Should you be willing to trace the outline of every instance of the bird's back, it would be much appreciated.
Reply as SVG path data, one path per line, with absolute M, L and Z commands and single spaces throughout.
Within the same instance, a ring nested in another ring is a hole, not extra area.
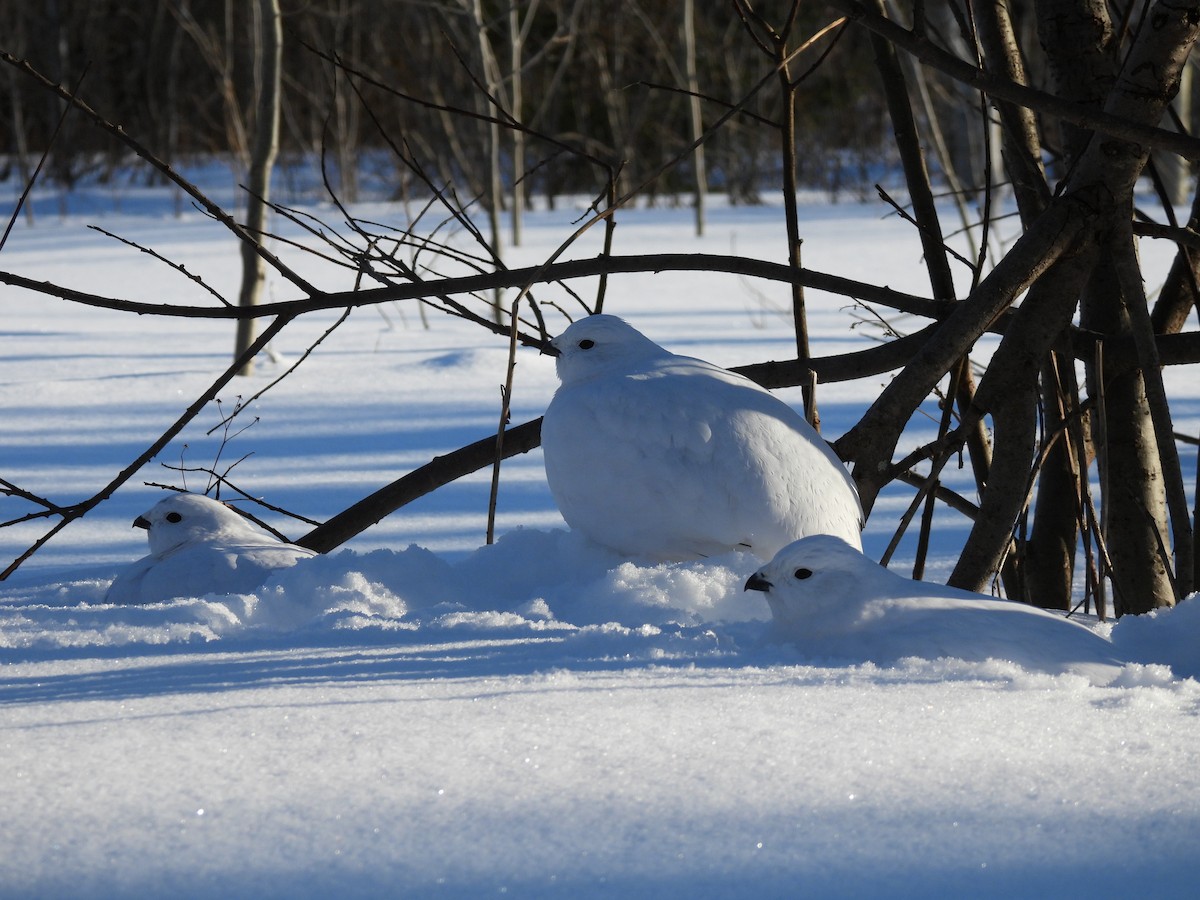
M 294 565 L 298 560 L 315 555 L 311 550 L 276 541 L 252 539 L 248 542 L 198 542 L 182 546 L 161 557 L 151 555 L 140 560 L 119 575 L 107 593 L 110 602 L 141 604 L 163 602 L 177 598 L 252 592 L 263 584 L 274 571 Z
M 703 361 L 665 354 L 622 371 L 563 385 L 556 394 L 542 424 L 546 471 L 552 492 L 568 524 L 601 542 L 627 553 L 679 559 L 711 555 L 735 548 L 750 549 L 765 559 L 794 538 L 816 532 L 834 532 L 858 547 L 861 513 L 856 492 L 842 464 L 811 426 L 783 401 L 744 378 Z

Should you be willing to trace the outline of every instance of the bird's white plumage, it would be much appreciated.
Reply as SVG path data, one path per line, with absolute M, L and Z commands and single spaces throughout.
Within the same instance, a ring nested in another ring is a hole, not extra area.
M 1117 676 L 1121 664 L 1111 643 L 1081 623 L 1043 609 L 936 584 L 910 580 L 875 563 L 839 539 L 827 535 L 804 538 L 782 549 L 773 560 L 749 578 L 745 589 L 762 591 L 769 605 L 776 634 L 815 659 L 890 664 L 910 656 L 927 659 L 952 658 L 974 661 L 993 659 L 1008 660 L 1028 669 L 1056 673 L 1075 671 L 1103 684 Z
M 553 340 L 561 384 L 545 414 L 541 431 L 547 481 L 566 523 L 599 543 L 632 556 L 665 560 L 693 559 L 742 548 L 768 560 L 783 545 L 805 535 L 830 532 L 859 547 L 862 513 L 854 483 L 841 462 L 806 420 L 787 404 L 748 379 L 701 360 L 672 354 L 615 316 L 593 315 L 574 323 Z
M 258 530 L 244 518 L 220 502 L 201 495 L 180 493 L 170 495 L 134 521 L 134 526 L 146 528 L 150 553 L 121 572 L 110 587 L 106 598 L 108 602 L 139 604 L 162 602 L 179 597 L 201 597 L 207 594 L 245 593 L 259 587 L 273 571 L 294 565 L 297 560 L 315 555 L 313 551 L 281 541 Z

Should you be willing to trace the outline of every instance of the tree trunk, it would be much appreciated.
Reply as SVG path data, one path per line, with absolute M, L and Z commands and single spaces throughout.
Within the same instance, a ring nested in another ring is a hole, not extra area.
M 1001 125 L 1001 155 L 1014 195 L 1023 224 L 1027 225 L 1043 211 L 1050 198 L 1050 192 L 1041 163 L 1042 147 L 1036 115 L 1031 110 L 1003 100 L 995 104 Z M 1004 76 L 1016 84 L 1029 84 L 1008 2 L 980 3 L 976 8 L 977 24 L 981 46 L 988 69 Z
M 1118 616 L 1128 612 L 1138 613 L 1173 604 L 1176 599 L 1163 550 L 1170 547 L 1165 490 L 1165 474 L 1154 431 L 1143 372 L 1136 368 L 1111 372 L 1088 365 L 1089 393 L 1094 397 L 1103 397 L 1103 440 L 1095 441 L 1101 481 L 1107 488 L 1104 497 L 1106 531 L 1104 535 L 1112 562 L 1115 609 Z M 1127 304 L 1139 301 L 1122 293 L 1113 262 L 1114 255 L 1134 252 L 1132 247 L 1110 247 L 1102 257 L 1080 310 L 1082 326 L 1106 335 L 1131 335 L 1132 329 Z
M 1065 610 L 1070 608 L 1081 510 L 1080 479 L 1087 477 L 1087 462 L 1076 458 L 1069 428 L 1069 416 L 1077 412 L 1075 405 L 1077 395 L 1072 360 L 1052 351 L 1045 363 L 1041 375 L 1041 407 L 1043 411 L 1043 440 L 1052 442 L 1042 461 L 1032 528 L 1026 544 L 1022 570 L 1022 599 L 1041 607 Z
M 491 238 L 494 250 L 498 254 L 501 243 L 500 235 L 499 216 L 503 205 L 502 176 L 500 161 L 500 128 L 496 120 L 497 110 L 486 96 L 482 101 L 482 112 L 491 119 L 487 124 L 488 144 L 488 173 L 487 184 L 488 198 L 486 203 L 491 229 Z M 482 0 L 474 0 L 473 11 L 478 38 L 482 73 L 487 90 L 492 97 L 496 97 L 500 88 L 499 72 L 483 16 Z
M 1101 481 L 1108 488 L 1103 498 L 1117 614 L 1146 611 L 1175 602 L 1175 591 L 1168 565 L 1170 540 L 1167 500 L 1173 473 L 1164 467 L 1162 451 L 1156 438 L 1151 403 L 1142 371 L 1104 372 L 1088 365 L 1089 394 L 1094 398 L 1103 395 L 1104 442 L 1095 441 Z M 1113 45 L 1115 32 L 1102 0 L 1051 0 L 1039 7 L 1039 29 L 1060 93 L 1086 105 L 1120 105 L 1126 115 L 1156 124 L 1179 84 L 1187 47 L 1159 69 L 1161 52 L 1147 53 L 1144 48 L 1155 41 L 1164 5 L 1147 11 L 1140 34 L 1121 73 L 1116 72 Z M 1113 182 L 1115 205 L 1112 225 L 1094 239 L 1106 248 L 1080 300 L 1081 324 L 1106 335 L 1132 336 L 1136 318 L 1130 304 L 1146 302 L 1122 287 L 1118 266 L 1137 257 L 1127 225 L 1133 218 L 1132 186 L 1146 159 L 1146 148 L 1107 142 L 1109 162 L 1100 164 Z M 1092 152 L 1098 138 L 1086 132 L 1067 130 L 1071 161 Z M 1153 65 L 1138 67 L 1138 48 Z M 1161 19 L 1165 31 L 1171 32 L 1170 18 Z
M 1081 152 L 1057 195 L 983 281 L 945 317 L 908 367 L 890 382 L 860 422 L 836 443 L 840 454 L 852 460 L 864 507 L 869 510 L 880 487 L 892 478 L 891 459 L 901 432 L 921 402 L 973 343 L 1026 289 L 1035 288 L 1011 314 L 1004 338 L 979 388 L 969 416 L 993 415 L 997 443 L 991 475 L 976 522 L 950 581 L 957 586 L 978 589 L 987 583 L 1007 551 L 1016 519 L 1024 508 L 1033 456 L 1038 372 L 1069 322 L 1109 235 L 1130 230 L 1133 187 L 1147 159 L 1148 145 L 1107 133 L 1080 135 Z M 1145 12 L 1146 27 L 1135 30 L 1120 79 L 1106 92 L 1103 113 L 1136 126 L 1154 126 L 1172 94 L 1200 26 L 1192 11 L 1159 2 Z M 864 25 L 921 53 L 895 25 L 851 0 L 835 0 L 834 6 L 854 13 Z M 1160 447 L 1159 471 L 1142 486 L 1176 496 L 1179 473 L 1161 464 L 1174 450 Z M 1172 511 L 1175 552 L 1185 556 L 1188 583 L 1191 578 L 1191 532 Z M 1107 48 L 1108 35 L 1099 8 L 1085 7 L 1083 18 L 1096 27 L 1096 45 Z M 1132 572 L 1147 596 L 1160 596 L 1160 577 L 1154 572 Z M 1160 435 L 1170 427 L 1167 411 L 1162 402 L 1151 405 L 1151 428 Z M 1141 352 L 1147 338 L 1134 329 L 1143 366 L 1153 351 Z M 1079 35 L 1063 30 L 1057 39 L 1078 43 Z
M 1032 527 L 1026 539 L 1017 588 L 1009 595 L 1046 608 L 1066 609 L 1070 606 L 1079 529 L 1080 477 L 1086 477 L 1087 465 L 1076 458 L 1070 432 L 1066 431 L 1068 414 L 1076 409 L 1078 395 L 1072 360 L 1052 351 L 1043 364 L 1040 387 L 1044 437 L 1054 442 L 1043 457 L 1038 479 Z M 1001 101 L 996 105 L 1001 124 L 1000 141 L 1001 156 L 1023 225 L 1027 225 L 1044 211 L 1051 195 L 1041 163 L 1042 149 L 1036 116 L 1031 110 Z M 1029 84 L 1008 4 L 1003 2 L 976 6 L 978 31 L 987 67 L 1020 84 Z
M 278 149 L 280 108 L 282 49 L 282 25 L 278 0 L 257 0 L 258 20 L 258 38 L 255 51 L 259 91 L 257 99 L 256 120 L 249 171 L 246 228 L 251 235 L 264 239 L 270 192 L 270 180 Z M 266 268 L 263 260 L 251 245 L 242 244 L 242 282 L 239 294 L 239 307 L 257 306 L 265 280 Z M 247 318 L 238 321 L 234 358 L 241 355 L 254 341 L 255 320 Z M 253 360 L 246 362 L 238 374 L 247 376 L 253 374 Z
M 518 5 L 515 1 L 509 11 L 511 86 L 510 99 L 511 115 L 515 121 L 520 122 L 523 114 L 524 96 L 523 64 L 525 32 L 521 24 Z M 516 127 L 512 132 L 513 147 L 512 174 L 512 208 L 509 212 L 513 246 L 520 246 L 522 235 L 523 215 L 525 203 L 525 132 Z M 536 10 L 537 0 L 533 1 L 526 15 L 530 21 Z
M 689 94 L 689 110 L 692 142 L 696 144 L 692 155 L 693 159 L 695 191 L 695 232 L 697 236 L 704 236 L 706 216 L 707 176 L 703 144 L 699 142 L 703 131 L 702 113 L 697 70 L 695 22 L 695 0 L 685 0 L 683 29 L 685 49 L 685 68 L 687 87 Z
M 1043 273 L 1017 310 L 976 392 L 975 415 L 992 414 L 994 425 L 994 451 L 989 482 L 969 537 L 948 583 L 971 590 L 983 590 L 1008 551 L 1015 523 L 1023 510 L 1036 448 L 1036 407 L 1040 366 L 1070 321 L 1081 288 L 1094 263 L 1095 254 L 1086 238 L 1071 241 L 1047 272 Z M 1089 204 L 1066 196 L 1065 218 L 1076 236 L 1090 234 Z M 1053 221 L 1053 214 L 1061 210 L 1054 203 L 1038 222 Z
M 1059 197 L 1047 208 L 1048 213 L 1065 203 L 1069 219 L 1079 227 L 1061 261 L 1020 306 L 976 396 L 982 411 L 991 410 L 996 420 L 997 453 L 993 476 L 1001 470 L 1002 432 L 1015 434 L 1017 451 L 1023 453 L 1028 420 L 1019 403 L 1028 370 L 1038 371 L 1078 297 L 1084 322 L 1112 336 L 1130 336 L 1144 343 L 1149 338 L 1149 312 L 1123 305 L 1146 301 L 1134 293 L 1139 284 L 1132 245 L 1133 187 L 1148 157 L 1147 146 L 1105 136 L 1078 134 L 1075 146 L 1083 148 Z M 1157 438 L 1169 430 L 1156 360 L 1139 353 L 1142 369 L 1119 380 L 1092 372 L 1093 398 L 1103 378 L 1105 393 L 1106 447 L 1097 441 L 1109 531 L 1109 555 L 1118 547 L 1122 557 L 1113 576 L 1122 612 L 1136 612 L 1173 602 L 1176 590 L 1167 567 L 1167 541 L 1173 536 L 1180 575 L 1190 585 L 1192 570 L 1190 526 L 1174 510 L 1169 531 L 1165 509 L 1182 485 L 1173 446 L 1163 447 Z M 1146 23 L 1132 43 L 1123 71 L 1106 98 L 1105 111 L 1142 124 L 1156 123 L 1174 90 L 1200 24 L 1186 11 L 1161 3 L 1146 12 Z M 950 581 L 961 587 L 979 588 L 1000 558 L 1004 524 L 1012 522 L 1014 484 L 1004 485 L 994 476 L 967 544 Z M 1049 52 L 1059 49 L 1072 66 L 1092 65 L 1092 80 L 1102 80 L 1103 65 L 1095 59 L 1106 52 L 1110 31 L 1103 26 L 1101 7 L 1054 3 L 1058 18 L 1050 23 L 1058 48 L 1043 38 Z M 1064 20 L 1092 26 L 1096 38 L 1090 54 L 1080 52 L 1079 33 L 1059 28 Z M 1142 373 L 1155 385 L 1154 397 L 1149 397 Z M 1081 274 L 1089 278 L 1082 292 L 1076 286 Z M 1005 458 L 1004 467 L 1015 475 L 1016 468 Z M 1096 85 L 1076 85 L 1083 94 Z
M 6 73 L 6 77 L 8 89 L 16 165 L 21 184 L 28 186 L 31 182 L 32 171 L 29 163 L 29 149 L 27 145 L 26 132 L 23 114 L 23 107 L 20 99 L 16 79 L 16 71 L 9 67 Z M 23 209 L 27 222 L 31 227 L 35 222 L 33 203 L 25 203 Z
M 1038 35 L 1046 56 L 1056 94 L 1085 106 L 1097 109 L 1103 108 L 1116 77 L 1112 45 L 1114 38 L 1114 29 L 1104 0 L 1041 0 L 1036 6 Z M 1081 155 L 1092 136 L 1091 132 L 1069 125 L 1062 125 L 1061 132 L 1065 169 Z

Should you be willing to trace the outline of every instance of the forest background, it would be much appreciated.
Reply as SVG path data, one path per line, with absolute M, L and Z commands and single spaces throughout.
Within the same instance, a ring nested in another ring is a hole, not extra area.
M 747 95 L 767 62 L 729 3 L 701 2 L 694 14 L 694 41 L 683 34 L 685 4 L 632 0 L 598 3 L 581 0 L 536 0 L 513 5 L 475 0 L 440 3 L 387 0 L 284 0 L 279 4 L 284 31 L 280 145 L 282 158 L 308 162 L 325 153 L 342 200 L 356 201 L 364 166 L 389 180 L 396 197 L 414 189 L 412 173 L 387 153 L 391 139 L 400 138 L 463 196 L 488 198 L 490 90 L 504 113 L 538 132 L 618 168 L 625 185 L 641 184 L 691 143 L 689 76 L 716 107 Z M 247 165 L 254 131 L 262 21 L 259 3 L 230 0 L 115 0 L 33 3 L 5 0 L 0 5 L 6 49 L 55 81 L 79 87 L 81 96 L 168 162 L 197 154 L 229 155 Z M 885 104 L 874 89 L 867 34 L 849 30 L 838 42 L 839 64 L 813 70 L 797 110 L 801 183 L 860 196 L 871 189 L 873 173 L 891 160 Z M 779 141 L 762 124 L 778 115 L 778 97 L 762 93 L 704 144 L 713 187 L 744 203 L 757 203 L 760 191 L 779 182 Z M 57 100 L 10 69 L 6 74 L 7 115 L 0 118 L 10 163 L 29 170 L 57 127 L 62 108 Z M 127 171 L 128 152 L 80 119 L 65 121 L 48 157 L 46 175 L 68 185 L 97 170 L 114 175 Z M 601 192 L 607 175 L 585 157 L 542 143 L 532 148 L 523 177 L 526 196 Z M 686 165 L 672 168 L 645 189 L 648 200 L 693 190 L 695 173 Z M 369 115 L 348 74 L 330 63 L 331 56 L 388 89 L 369 93 Z M 795 31 L 810 33 L 827 24 L 831 15 L 818 4 L 804 4 Z M 513 136 L 506 133 L 502 147 L 506 188 L 513 189 Z M 519 72 L 519 95 L 514 96 L 513 71 Z

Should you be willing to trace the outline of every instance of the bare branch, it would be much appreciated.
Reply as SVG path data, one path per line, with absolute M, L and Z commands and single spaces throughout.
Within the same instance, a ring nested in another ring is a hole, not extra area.
M 28 62 L 14 56 L 6 51 L 0 50 L 0 61 L 11 66 L 37 83 L 44 89 L 66 101 L 81 112 L 97 127 L 114 137 L 185 192 L 206 212 L 224 226 L 243 242 L 253 247 L 257 254 L 292 284 L 311 296 L 319 295 L 320 291 L 296 273 L 262 245 L 256 238 L 195 186 L 127 133 L 122 127 L 111 122 L 70 91 L 42 75 Z
M 233 307 L 233 305 L 203 280 L 201 276 L 188 271 L 185 265 L 172 261 L 156 251 L 150 248 L 111 232 L 97 225 L 92 224 L 87 227 L 119 242 L 136 249 L 140 252 L 144 253 L 172 268 L 199 286 L 214 297 L 225 307 Z
M 134 460 L 118 473 L 112 480 L 93 496 L 72 506 L 59 508 L 54 512 L 62 517 L 50 530 L 0 572 L 0 581 L 5 580 L 39 549 L 74 520 L 80 518 L 109 497 L 167 445 L 236 375 L 246 361 L 262 350 L 293 319 L 281 316 L 267 326 L 259 336 L 183 413 L 168 429 Z
M 794 270 L 786 265 L 742 257 L 712 254 L 652 254 L 629 256 L 602 256 L 444 279 L 356 291 L 320 293 L 306 299 L 262 304 L 252 309 L 200 307 L 132 301 L 105 297 L 0 270 L 0 282 L 94 307 L 135 313 L 190 318 L 234 319 L 247 317 L 298 316 L 309 312 L 482 291 L 610 274 L 680 271 L 722 272 L 784 283 L 796 282 L 814 289 L 881 304 L 908 313 L 935 317 L 946 309 L 944 303 L 809 269 Z M 508 335 L 506 326 L 488 326 L 498 334 Z
M 1192 161 L 1200 160 L 1200 139 L 1136 122 L 1123 116 L 1089 108 L 986 72 L 935 45 L 925 36 L 909 30 L 872 10 L 860 0 L 829 0 L 829 5 L 842 12 L 851 20 L 880 35 L 926 64 L 961 82 L 992 96 L 1043 113 L 1048 113 L 1076 126 L 1100 132 L 1130 142 L 1172 152 Z

